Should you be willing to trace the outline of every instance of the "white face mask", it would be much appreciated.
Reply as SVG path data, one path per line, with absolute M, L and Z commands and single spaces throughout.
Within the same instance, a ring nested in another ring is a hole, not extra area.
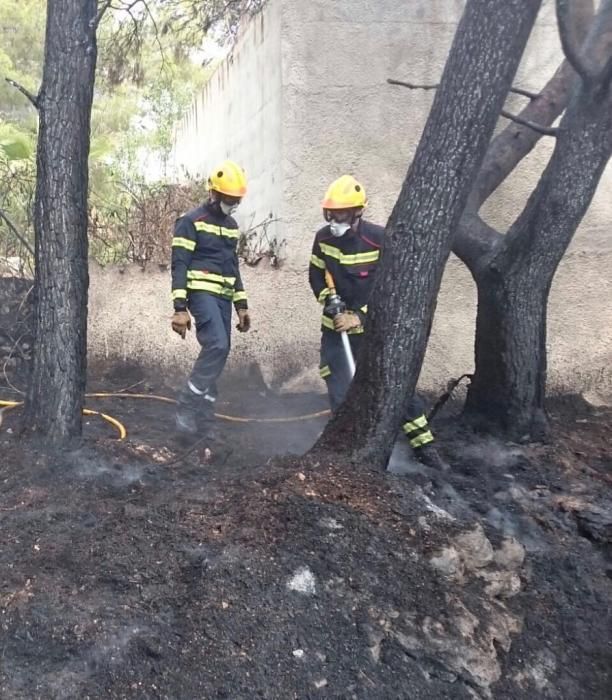
M 330 223 L 330 228 L 331 232 L 334 237 L 341 237 L 347 233 L 351 229 L 351 225 L 347 222 L 343 222 L 343 223 L 332 220 Z
M 231 215 L 235 212 L 239 205 L 237 203 L 235 204 L 228 204 L 222 201 L 221 200 L 220 205 L 221 211 L 227 216 Z

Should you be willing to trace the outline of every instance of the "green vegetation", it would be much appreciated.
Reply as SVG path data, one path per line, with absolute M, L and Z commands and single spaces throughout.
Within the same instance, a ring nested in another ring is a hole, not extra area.
M 216 3 L 196 3 L 189 0 L 157 0 L 146 4 L 138 5 L 131 11 L 107 11 L 99 31 L 99 59 L 92 119 L 90 161 L 91 256 L 103 263 L 143 258 L 142 246 L 134 243 L 134 227 L 131 222 L 135 210 L 142 212 L 142 204 L 161 192 L 164 198 L 169 198 L 166 180 L 168 161 L 171 152 L 173 126 L 215 68 L 211 63 L 204 65 L 193 57 L 202 55 L 207 17 L 214 19 Z M 0 0 L 0 183 L 0 210 L 32 246 L 32 206 L 35 184 L 36 110 L 24 95 L 4 79 L 10 78 L 35 95 L 42 77 L 46 3 L 42 0 Z M 27 250 L 10 228 L 5 218 L 0 217 L 0 256 L 28 257 Z M 216 31 L 222 39 L 232 32 L 233 24 L 229 20 Z

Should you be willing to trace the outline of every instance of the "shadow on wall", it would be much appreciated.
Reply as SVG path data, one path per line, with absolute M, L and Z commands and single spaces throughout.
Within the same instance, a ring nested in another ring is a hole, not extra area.
M 253 318 L 253 330 L 247 334 L 234 333 L 229 370 L 236 372 L 257 364 L 266 383 L 276 390 L 324 390 L 318 374 L 319 323 L 320 309 L 308 288 L 307 271 L 287 268 L 272 270 L 261 267 L 243 270 Z M 92 359 L 135 361 L 173 373 L 186 374 L 199 350 L 193 333 L 184 342 L 169 329 L 172 310 L 169 294 L 169 274 L 132 267 L 121 270 L 92 265 L 91 277 L 89 343 Z M 582 251 L 569 254 L 560 266 L 551 295 L 549 322 L 549 378 L 551 387 L 572 391 L 587 391 L 606 400 L 612 396 L 612 284 L 609 271 L 612 266 L 612 251 L 600 253 Z M 440 391 L 450 378 L 472 370 L 475 311 L 475 290 L 470 275 L 459 261 L 451 257 L 445 274 L 420 385 L 423 390 Z

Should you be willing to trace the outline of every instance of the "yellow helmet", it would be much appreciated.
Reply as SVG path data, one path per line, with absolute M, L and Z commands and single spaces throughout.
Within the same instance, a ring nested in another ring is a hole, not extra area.
M 353 177 L 349 175 L 344 175 L 332 183 L 329 187 L 322 202 L 323 209 L 340 209 L 361 208 L 365 207 L 367 203 L 366 192 L 362 185 Z
M 243 198 L 247 191 L 247 179 L 244 169 L 231 160 L 225 160 L 212 170 L 208 180 L 208 189 L 233 197 Z

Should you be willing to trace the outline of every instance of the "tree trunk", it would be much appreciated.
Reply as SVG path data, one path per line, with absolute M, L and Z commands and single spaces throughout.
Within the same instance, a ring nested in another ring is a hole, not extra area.
M 495 428 L 501 428 L 514 438 L 540 439 L 545 429 L 546 357 L 546 319 L 549 291 L 558 266 L 591 203 L 604 170 L 612 154 L 612 51 L 608 45 L 607 52 L 597 58 L 608 67 L 588 83 L 581 81 L 560 124 L 556 147 L 545 171 L 521 214 L 502 241 L 494 240 L 492 250 L 482 256 L 479 265 L 472 262 L 471 266 L 478 288 L 478 305 L 474 380 L 468 392 L 466 413 Z M 605 37 L 612 28 L 612 0 L 606 0 L 596 34 Z
M 549 285 L 530 286 L 520 273 L 510 277 L 488 269 L 477 279 L 478 299 L 475 351 L 475 374 L 469 390 L 465 410 L 466 415 L 489 428 L 495 426 L 514 439 L 532 436 L 543 437 L 546 429 L 544 406 L 546 383 L 546 311 Z
M 540 5 L 540 0 L 468 0 L 452 46 L 435 100 L 415 156 L 388 224 L 384 250 L 369 308 L 365 342 L 354 382 L 343 405 L 327 427 L 315 448 L 347 452 L 349 457 L 382 467 L 386 465 L 420 371 L 444 266 L 450 252 L 452 238 L 519 62 Z
M 90 140 L 90 121 L 96 65 L 96 0 L 48 0 L 43 79 L 37 103 L 39 111 L 39 130 L 37 156 L 37 181 L 35 201 L 35 313 L 36 325 L 32 372 L 26 403 L 25 427 L 53 442 L 61 442 L 80 435 L 86 376 L 86 339 L 88 280 L 87 205 L 88 189 L 88 159 Z

